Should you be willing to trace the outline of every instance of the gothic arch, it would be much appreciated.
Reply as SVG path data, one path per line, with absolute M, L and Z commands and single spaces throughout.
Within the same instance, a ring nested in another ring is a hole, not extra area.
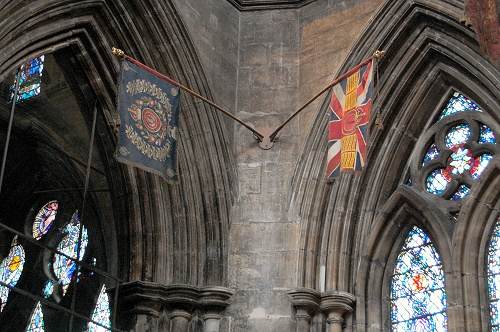
M 181 138 L 178 150 L 181 185 L 169 186 L 157 177 L 117 163 L 113 156 L 116 140 L 113 130 L 116 117 L 115 98 L 119 61 L 111 52 L 111 46 L 121 47 L 129 55 L 210 98 L 211 94 L 195 50 L 179 17 L 171 2 L 157 1 L 81 1 L 77 3 L 66 1 L 48 5 L 46 1 L 35 1 L 21 4 L 7 3 L 2 6 L 2 16 L 9 18 L 0 24 L 0 32 L 4 37 L 0 42 L 0 80 L 4 79 L 24 61 L 42 54 L 57 53 L 77 57 L 83 79 L 94 94 L 85 99 L 85 117 L 89 126 L 95 99 L 99 108 L 96 149 L 106 178 L 105 183 L 94 183 L 92 186 L 107 185 L 111 197 L 103 203 L 95 193 L 92 198 L 100 207 L 100 213 L 107 217 L 108 222 L 101 225 L 106 239 L 113 239 L 108 254 L 111 272 L 118 274 L 123 280 L 145 280 L 168 284 L 173 283 L 197 285 L 225 285 L 227 281 L 227 242 L 229 222 L 229 211 L 232 201 L 235 174 L 226 170 L 234 169 L 224 127 L 219 115 L 187 95 L 182 95 Z M 64 134 L 54 136 L 64 151 Z M 81 173 L 72 185 L 80 188 L 83 179 Z M 35 131 L 44 129 L 35 126 Z
M 453 233 L 453 221 L 450 215 L 444 212 L 427 197 L 416 192 L 402 184 L 394 193 L 381 210 L 378 217 L 373 224 L 370 236 L 367 240 L 365 250 L 366 256 L 361 257 L 359 264 L 359 275 L 356 285 L 357 290 L 361 295 L 357 296 L 356 313 L 356 320 L 365 322 L 366 326 L 377 326 L 381 329 L 389 328 L 387 320 L 390 316 L 389 307 L 390 282 L 393 272 L 397 256 L 408 233 L 414 225 L 424 230 L 431 239 L 441 257 L 445 273 L 451 273 L 452 269 L 451 265 L 452 249 L 451 244 Z
M 327 125 L 326 109 L 330 100 L 326 97 L 315 118 L 304 147 L 304 153 L 296 167 L 291 185 L 292 205 L 300 206 L 301 226 L 299 248 L 301 252 L 298 267 L 299 287 L 318 289 L 321 283 L 320 266 L 326 266 L 325 291 L 345 291 L 355 294 L 358 300 L 355 311 L 356 325 L 383 329 L 385 323 L 380 311 L 370 307 L 375 313 L 367 314 L 368 306 L 381 303 L 382 298 L 370 297 L 363 285 L 369 284 L 371 288 L 381 280 L 363 280 L 374 275 L 371 268 L 376 270 L 386 266 L 390 252 L 379 253 L 369 245 L 387 237 L 376 228 L 387 218 L 386 213 L 392 203 L 416 198 L 420 195 L 401 188 L 407 179 L 408 169 L 417 140 L 430 125 L 452 90 L 458 90 L 477 102 L 497 123 L 500 118 L 500 90 L 498 84 L 499 71 L 481 54 L 474 32 L 460 23 L 463 7 L 462 1 L 386 1 L 355 44 L 339 70 L 340 75 L 370 56 L 376 49 L 385 50 L 386 54 L 378 63 L 378 79 L 376 83 L 375 112 L 380 108 L 383 130 L 379 129 L 375 123 L 376 112 L 371 118 L 368 156 L 368 166 L 361 174 L 345 173 L 329 184 L 324 181 L 325 168 Z M 448 234 L 440 249 L 450 253 L 451 233 L 441 232 L 439 236 Z M 364 256 L 381 255 L 368 270 L 364 267 Z M 427 203 L 420 197 L 418 205 L 409 204 L 420 211 Z M 394 237 L 390 237 L 384 245 L 393 248 Z M 430 202 L 434 209 L 446 211 L 443 207 Z M 395 228 L 387 227 L 388 235 L 395 235 Z M 446 269 L 451 268 L 448 261 Z

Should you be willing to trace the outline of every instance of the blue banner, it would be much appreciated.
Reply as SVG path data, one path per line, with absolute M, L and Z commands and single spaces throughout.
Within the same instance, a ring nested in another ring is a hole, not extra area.
M 119 130 L 119 141 L 115 156 L 118 161 L 164 177 L 169 182 L 178 182 L 176 149 L 179 132 L 178 128 L 179 110 L 179 87 L 172 84 L 169 79 L 133 59 L 125 57 L 122 63 L 119 85 L 118 108 L 121 122 Z

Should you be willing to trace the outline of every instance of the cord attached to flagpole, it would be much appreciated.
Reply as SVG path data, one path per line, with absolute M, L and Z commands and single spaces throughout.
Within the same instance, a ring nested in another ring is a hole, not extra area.
M 5 141 L 3 157 L 0 172 L 0 194 L 1 192 L 6 164 L 8 150 L 11 134 L 16 103 L 18 95 L 20 82 L 21 72 L 21 66 L 17 71 L 16 76 L 16 80 L 13 97 L 12 103 L 7 132 L 6 141 Z
M 156 75 L 185 91 L 198 98 L 215 108 L 239 123 L 248 129 L 252 132 L 257 136 L 260 141 L 264 138 L 264 135 L 244 122 L 243 121 L 224 109 L 213 102 L 204 97 L 192 90 L 175 81 L 160 73 L 148 67 L 148 70 L 152 71 Z M 145 66 L 133 58 L 128 56 L 121 50 L 113 47 L 111 52 L 119 57 L 123 57 L 130 61 L 143 67 Z

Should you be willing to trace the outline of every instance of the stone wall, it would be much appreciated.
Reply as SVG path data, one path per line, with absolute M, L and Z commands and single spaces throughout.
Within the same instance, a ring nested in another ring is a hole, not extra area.
M 238 62 L 239 12 L 225 0 L 214 0 L 210 1 L 198 0 L 173 0 L 175 6 L 181 15 L 193 41 L 196 45 L 199 55 L 203 62 L 207 77 L 212 88 L 215 98 L 214 102 L 229 112 L 233 113 L 236 106 Z M 224 115 L 226 127 L 231 139 L 233 128 L 233 120 Z
M 234 114 L 255 128 L 268 128 L 271 132 L 305 102 L 335 78 L 342 61 L 381 1 L 337 1 L 319 0 L 299 9 L 252 11 L 239 13 L 222 0 L 191 0 L 184 2 L 177 1 L 177 5 L 196 44 L 217 100 L 230 106 L 234 103 Z M 289 212 L 289 187 L 291 176 L 316 109 L 325 94 L 284 127 L 271 150 L 262 150 L 250 131 L 237 123 L 232 124 L 234 132 L 234 154 L 238 176 L 238 196 L 235 201 L 231 218 L 229 249 L 229 285 L 235 292 L 221 325 L 221 331 L 295 331 L 295 321 L 287 290 L 299 287 L 297 266 L 299 251 L 299 216 Z M 227 49 L 228 53 L 222 56 L 223 66 L 212 63 Z

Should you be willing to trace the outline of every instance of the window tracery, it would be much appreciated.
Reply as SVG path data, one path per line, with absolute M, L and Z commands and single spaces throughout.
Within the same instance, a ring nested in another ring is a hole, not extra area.
M 423 191 L 441 200 L 441 205 L 447 208 L 450 213 L 456 213 L 460 208 L 462 199 L 466 198 L 475 182 L 487 167 L 489 163 L 498 152 L 497 136 L 500 131 L 496 123 L 487 113 L 482 111 L 475 103 L 456 91 L 450 98 L 432 126 L 423 134 L 416 149 L 417 153 L 415 162 L 410 165 L 410 176 L 407 183 L 411 183 L 411 187 L 419 191 Z

